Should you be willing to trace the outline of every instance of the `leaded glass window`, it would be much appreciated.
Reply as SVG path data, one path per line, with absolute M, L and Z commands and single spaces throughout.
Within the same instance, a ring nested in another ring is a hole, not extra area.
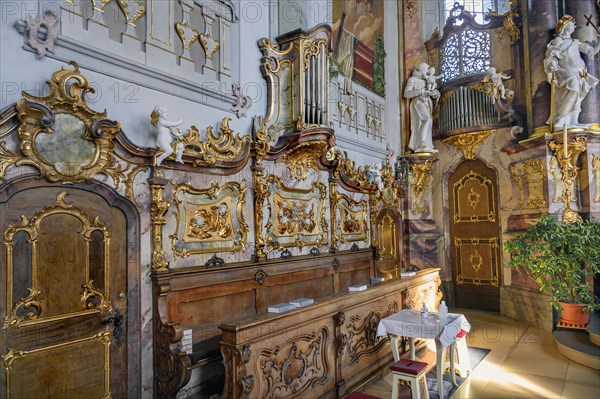
M 491 65 L 491 40 L 489 31 L 485 30 L 477 30 L 468 26 L 461 30 L 453 32 L 448 36 L 446 41 L 441 50 L 441 62 L 442 82 L 447 82 L 457 78 L 478 73 L 487 71 Z

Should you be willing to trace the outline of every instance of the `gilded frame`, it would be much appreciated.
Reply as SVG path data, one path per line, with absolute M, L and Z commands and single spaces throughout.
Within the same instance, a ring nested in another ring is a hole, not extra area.
M 245 251 L 249 227 L 244 217 L 244 207 L 246 196 L 246 180 L 239 182 L 229 182 L 221 185 L 216 181 L 208 188 L 196 188 L 187 183 L 175 185 L 173 191 L 173 201 L 175 208 L 176 230 L 174 234 L 170 235 L 172 252 L 175 259 L 182 258 L 195 254 Z
M 265 227 L 267 252 L 278 250 L 288 247 L 297 247 L 302 248 L 309 245 L 326 246 L 329 242 L 329 235 L 326 214 L 326 208 L 327 190 L 325 184 L 321 182 L 314 182 L 309 189 L 287 187 L 281 178 L 270 174 L 267 179 L 267 186 L 268 192 L 267 201 L 268 215 Z
M 65 184 L 73 184 L 81 182 L 91 182 L 92 178 L 98 174 L 104 174 L 112 178 L 117 185 L 123 177 L 123 173 L 112 153 L 114 149 L 113 140 L 120 130 L 120 123 L 106 119 L 106 112 L 99 113 L 88 107 L 85 97 L 88 93 L 95 93 L 88 79 L 81 75 L 76 62 L 70 62 L 74 69 L 64 67 L 53 74 L 51 80 L 47 81 L 49 92 L 48 96 L 39 97 L 23 92 L 23 98 L 17 101 L 16 107 L 19 126 L 17 133 L 19 139 L 21 156 L 10 153 L 7 160 L 0 162 L 0 179 L 8 165 L 32 165 L 40 171 L 41 176 L 52 182 L 61 182 Z M 51 150 L 45 142 L 37 143 L 38 139 L 43 140 L 42 134 L 53 136 Z M 1 149 L 5 142 L 0 142 Z
M 340 243 L 361 242 L 369 243 L 370 239 L 370 230 L 368 216 L 368 196 L 358 201 L 352 197 L 343 193 L 338 192 L 331 188 L 331 218 L 335 220 L 335 231 L 332 235 L 332 240 L 337 239 Z

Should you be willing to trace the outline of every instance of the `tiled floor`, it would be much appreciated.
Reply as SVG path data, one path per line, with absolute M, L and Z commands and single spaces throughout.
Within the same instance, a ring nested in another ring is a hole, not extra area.
M 451 398 L 579 398 L 600 398 L 600 371 L 572 362 L 557 352 L 552 332 L 540 330 L 496 313 L 467 309 L 452 309 L 451 312 L 464 313 L 473 328 L 467 337 L 469 346 L 492 349 L 491 351 L 476 368 L 468 380 L 464 382 Z M 381 379 L 375 380 L 360 391 L 388 399 L 391 394 L 391 375 L 387 374 Z

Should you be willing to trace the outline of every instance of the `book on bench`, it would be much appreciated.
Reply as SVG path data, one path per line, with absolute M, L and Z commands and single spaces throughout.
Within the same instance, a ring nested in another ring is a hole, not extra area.
M 268 312 L 271 313 L 283 313 L 292 310 L 296 309 L 296 306 L 293 305 L 289 303 L 278 303 L 280 304 L 270 305 L 268 308 Z
M 400 276 L 403 278 L 409 277 L 416 276 L 417 273 L 414 271 L 404 271 L 406 272 L 401 272 Z
M 357 292 L 362 291 L 367 289 L 367 285 L 365 284 L 360 284 L 356 285 L 353 285 L 348 287 L 348 291 L 351 292 Z
M 299 308 L 307 306 L 314 304 L 314 299 L 310 298 L 302 297 L 303 298 L 298 298 L 291 301 L 289 303 L 297 308 Z

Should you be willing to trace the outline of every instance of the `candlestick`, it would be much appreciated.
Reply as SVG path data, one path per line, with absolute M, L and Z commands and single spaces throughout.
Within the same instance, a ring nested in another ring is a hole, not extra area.
M 568 141 L 567 130 L 567 126 L 568 125 L 564 124 L 563 133 L 563 137 L 564 153 L 564 157 L 565 159 L 568 158 Z

